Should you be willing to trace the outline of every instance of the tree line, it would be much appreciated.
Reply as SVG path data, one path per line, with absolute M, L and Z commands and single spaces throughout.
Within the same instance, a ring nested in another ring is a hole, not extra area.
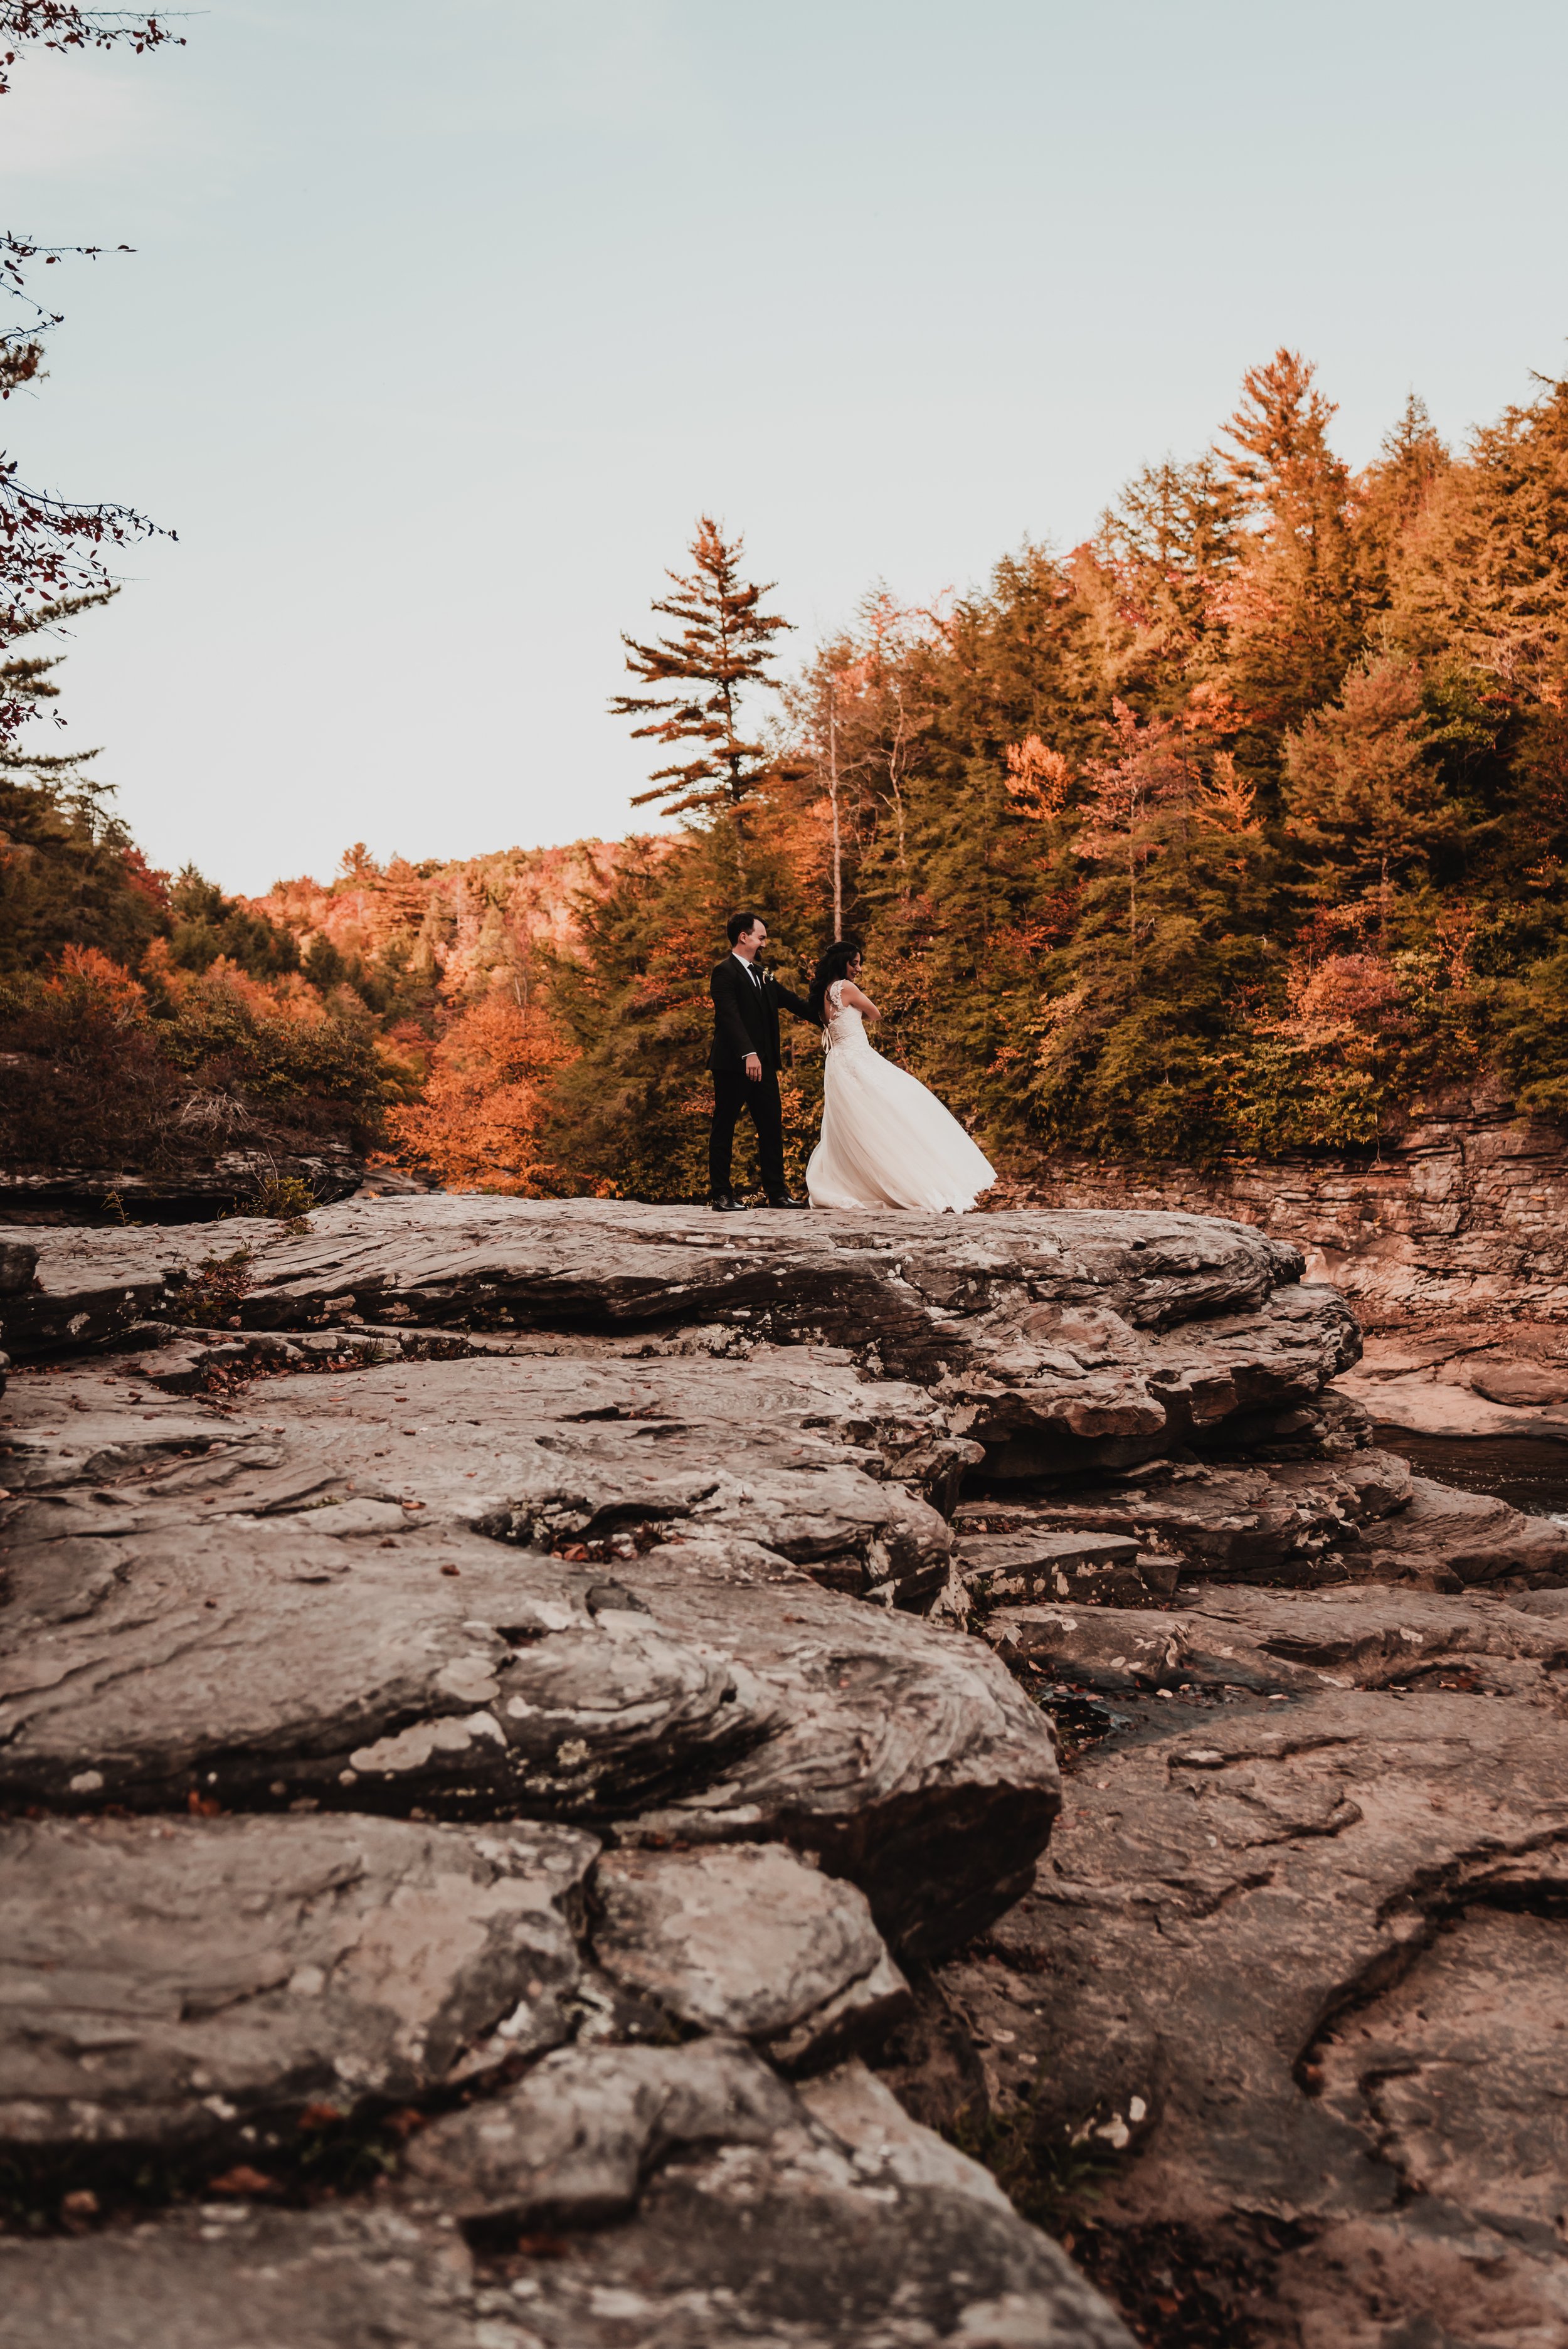
M 298 1024 L 334 1023 L 359 1128 L 452 1182 L 515 1189 L 693 1195 L 702 1188 L 709 970 L 732 906 L 755 903 L 795 984 L 835 933 L 863 938 L 890 1048 L 941 1092 L 1003 1164 L 1023 1173 L 1045 1153 L 1145 1160 L 1369 1151 L 1433 1098 L 1495 1079 L 1522 1109 L 1568 1115 L 1568 938 L 1562 883 L 1568 845 L 1568 383 L 1549 382 L 1451 451 L 1412 398 L 1371 465 L 1353 472 L 1332 445 L 1333 408 L 1301 356 L 1284 350 L 1245 376 L 1238 407 L 1208 451 L 1140 472 L 1085 543 L 1065 553 L 1031 542 L 1000 560 L 984 590 L 918 609 L 874 588 L 844 627 L 789 667 L 787 622 L 725 528 L 704 518 L 646 632 L 624 639 L 631 688 L 612 705 L 656 750 L 648 789 L 679 829 L 624 842 L 576 901 L 574 937 L 511 940 L 495 971 L 446 970 L 418 915 L 354 959 L 185 875 L 168 884 L 94 803 L 46 772 L 8 771 L 0 883 L 14 989 L 47 986 L 63 947 L 104 954 L 143 987 L 153 1024 L 201 986 L 260 988 Z M 809 1144 L 820 1096 L 820 1053 L 800 1030 L 783 1086 L 793 1147 Z M 354 885 L 379 886 L 362 850 Z
M 875 590 L 747 733 L 730 713 L 734 689 L 777 678 L 775 631 L 721 531 L 704 521 L 672 599 L 679 634 L 627 650 L 645 691 L 617 705 L 689 754 L 661 780 L 686 822 L 674 850 L 630 867 L 584 916 L 583 953 L 553 975 L 575 1180 L 693 1189 L 707 971 L 726 905 L 755 897 L 797 981 L 836 929 L 861 936 L 895 1050 L 1021 1170 L 1042 1152 L 1150 1160 L 1371 1149 L 1433 1096 L 1498 1077 L 1523 1109 L 1568 1113 L 1568 384 L 1550 381 L 1452 452 L 1413 397 L 1370 465 L 1355 473 L 1332 446 L 1333 409 L 1304 357 L 1284 348 L 1245 376 L 1238 407 L 1209 451 L 1144 469 L 1070 554 L 1027 543 L 998 563 L 985 591 L 921 610 Z M 808 1058 L 791 1081 L 797 1127 L 810 1128 L 814 1072 Z
M 130 509 L 36 491 L 0 452 L 0 1042 L 29 1081 L 11 1085 L 0 1150 L 33 1163 L 61 1161 L 93 1133 L 121 1063 L 143 1068 L 141 1107 L 125 1103 L 123 1150 L 165 1148 L 170 1102 L 241 1132 L 257 1100 L 290 1101 L 290 1117 L 413 1156 L 452 1182 L 678 1195 L 701 1188 L 708 969 L 732 906 L 754 902 L 797 985 L 834 934 L 863 938 L 890 1044 L 1020 1172 L 1043 1152 L 1142 1159 L 1370 1150 L 1433 1097 L 1494 1081 L 1529 1112 L 1568 1116 L 1568 952 L 1562 879 L 1568 838 L 1568 383 L 1547 380 L 1453 451 L 1412 397 L 1370 466 L 1353 471 L 1332 444 L 1333 408 L 1301 355 L 1284 349 L 1245 376 L 1236 411 L 1198 458 L 1145 468 L 1069 553 L 1026 541 L 978 592 L 912 608 L 879 588 L 792 672 L 782 666 L 788 619 L 746 571 L 741 542 L 707 518 L 653 613 L 665 630 L 624 638 L 632 687 L 613 707 L 657 749 L 647 792 L 680 825 L 604 854 L 567 939 L 523 935 L 497 895 L 492 953 L 453 957 L 413 883 L 437 867 L 351 872 L 391 909 L 371 939 L 346 951 L 296 908 L 246 906 L 187 868 L 177 879 L 150 871 L 86 758 L 35 747 L 58 698 L 49 637 L 114 589 L 114 552 L 154 526 Z M 45 0 L 0 0 L 0 104 L 26 50 L 155 49 L 181 37 L 160 17 Z M 36 291 L 67 250 L 0 234 L 0 402 L 37 381 L 58 315 Z M 798 1031 L 783 1090 L 795 1146 L 813 1131 L 820 1071 L 811 1039 Z

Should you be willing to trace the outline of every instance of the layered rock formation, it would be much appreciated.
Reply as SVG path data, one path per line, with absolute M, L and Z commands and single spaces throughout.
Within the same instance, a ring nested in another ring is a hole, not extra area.
M 286 1184 L 325 1204 L 345 1200 L 366 1183 L 366 1161 L 345 1145 L 325 1143 L 306 1154 L 263 1146 L 216 1152 L 203 1163 L 173 1166 L 159 1171 L 128 1171 L 112 1165 L 24 1170 L 0 1166 L 0 1217 L 57 1226 L 88 1216 L 119 1224 L 147 1218 L 177 1222 L 207 1216 L 216 1220 L 242 1206 L 253 1209 Z
M 1238 1161 L 1212 1170 L 1171 1165 L 1132 1173 L 1122 1167 L 1058 1161 L 1020 1188 L 1031 1202 L 1051 1208 L 1135 1208 L 1218 1215 L 1245 1221 L 1304 1249 L 1312 1276 L 1341 1287 L 1368 1327 L 1529 1318 L 1553 1323 L 1568 1318 L 1568 1144 L 1560 1127 L 1521 1112 L 1493 1083 L 1474 1095 L 1417 1105 L 1406 1131 L 1358 1162 L 1326 1159 Z
M 8 1898 L 0 1929 L 0 2151 L 15 2185 L 0 2261 L 17 2342 L 546 2344 L 1125 2344 L 1124 2322 L 1027 2214 L 1061 2230 L 1147 2341 L 1439 2343 L 1456 2308 L 1510 2349 L 1550 2338 L 1565 2291 L 1552 2202 L 1557 1856 L 1568 1822 L 1561 1702 L 1568 1535 L 1409 1474 L 1343 1391 L 1360 1343 L 1346 1305 L 1271 1235 L 1182 1214 L 715 1217 L 614 1203 L 432 1197 L 345 1203 L 293 1236 L 273 1225 L 28 1230 L 0 1235 L 0 1312 L 8 1352 L 0 1773 Z

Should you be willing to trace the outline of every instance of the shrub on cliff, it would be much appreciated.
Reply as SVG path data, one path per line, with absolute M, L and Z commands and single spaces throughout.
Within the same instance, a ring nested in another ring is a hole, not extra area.
M 0 1091 L 0 1160 L 28 1172 L 78 1165 L 161 1172 L 210 1160 L 229 1149 L 252 1147 L 299 1152 L 326 1143 L 366 1148 L 381 1134 L 382 1085 L 373 1041 L 315 1003 L 281 1001 L 224 966 L 183 984 L 155 957 L 145 985 L 96 948 L 67 947 L 56 970 L 0 984 L 0 1061 L 9 1080 Z

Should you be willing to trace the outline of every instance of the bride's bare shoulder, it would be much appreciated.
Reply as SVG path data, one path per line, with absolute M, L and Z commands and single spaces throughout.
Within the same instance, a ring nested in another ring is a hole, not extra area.
M 880 1017 L 877 1007 L 860 987 L 852 981 L 845 980 L 841 985 L 839 999 L 841 1005 L 849 1007 L 873 1017 Z

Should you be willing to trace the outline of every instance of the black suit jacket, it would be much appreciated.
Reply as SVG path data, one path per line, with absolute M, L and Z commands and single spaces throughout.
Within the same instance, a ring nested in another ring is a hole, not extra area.
M 757 1051 L 765 1070 L 778 1071 L 781 1064 L 779 1016 L 780 1005 L 803 1019 L 810 1019 L 810 1006 L 771 976 L 765 976 L 759 988 L 732 953 L 716 967 L 710 978 L 710 993 L 715 1006 L 715 1032 L 707 1065 L 712 1071 L 739 1071 L 748 1052 Z

